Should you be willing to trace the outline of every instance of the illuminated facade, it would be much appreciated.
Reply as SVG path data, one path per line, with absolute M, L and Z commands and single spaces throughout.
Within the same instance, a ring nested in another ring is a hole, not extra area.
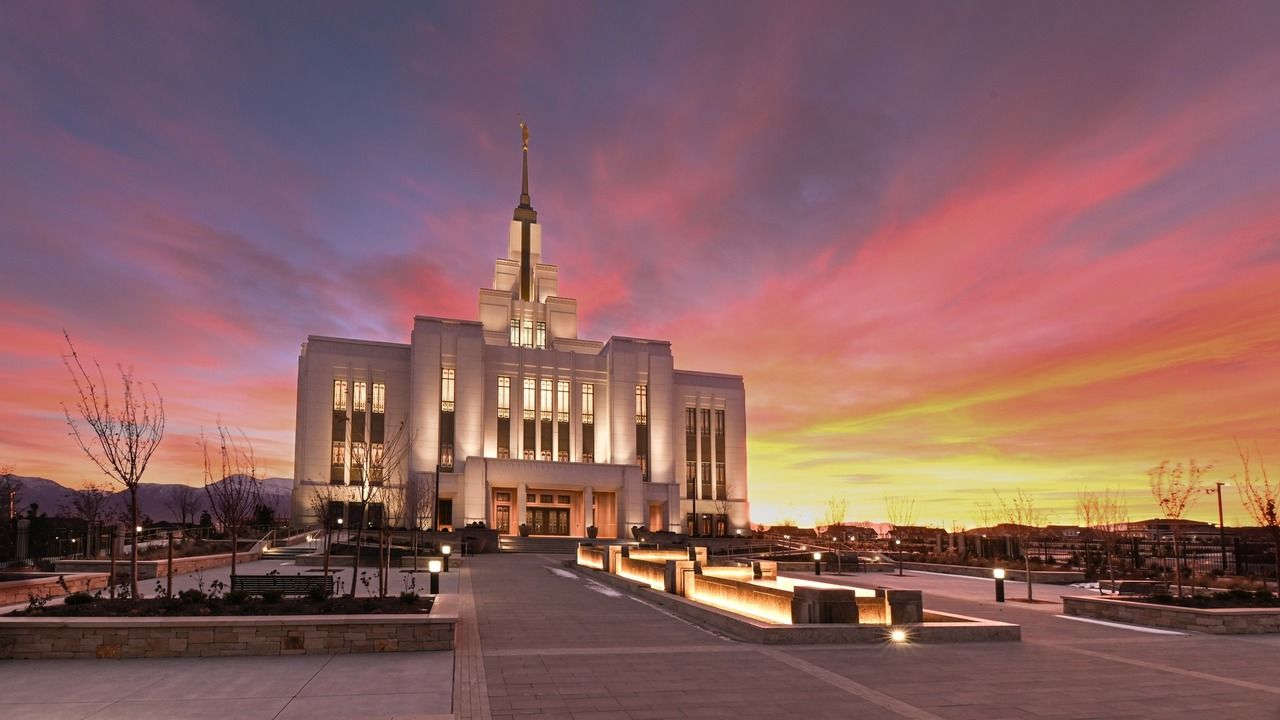
M 293 517 L 317 520 L 314 495 L 328 493 L 330 514 L 343 514 L 349 526 L 361 522 L 357 500 L 362 484 L 381 482 L 378 458 L 403 442 L 407 482 L 416 487 L 439 487 L 439 522 L 442 527 L 481 522 L 506 534 L 517 534 L 524 523 L 532 535 L 584 536 L 593 524 L 601 537 L 625 537 L 630 526 L 689 532 L 705 535 L 729 534 L 748 528 L 745 397 L 742 376 L 676 370 L 669 341 L 619 337 L 602 342 L 578 338 L 577 300 L 558 295 L 558 267 L 543 263 L 541 227 L 528 192 L 527 134 L 523 154 L 522 192 L 509 229 L 507 256 L 496 261 L 492 288 L 480 290 L 478 321 L 416 316 L 409 345 L 309 336 L 299 359 Z M 374 498 L 367 521 L 379 523 L 385 508 Z

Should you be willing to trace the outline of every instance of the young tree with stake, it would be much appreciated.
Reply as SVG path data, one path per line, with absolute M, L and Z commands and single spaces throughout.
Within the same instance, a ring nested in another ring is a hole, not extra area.
M 1178 597 L 1183 596 L 1182 563 L 1180 543 L 1181 521 L 1192 501 L 1202 494 L 1205 474 L 1213 467 L 1212 465 L 1200 466 L 1192 458 L 1184 469 L 1182 462 L 1172 466 L 1167 460 L 1148 470 L 1149 484 L 1151 492 L 1165 515 L 1171 522 L 1173 534 L 1175 575 Z
M 207 439 L 202 430 L 200 443 L 204 462 L 204 487 L 209 500 L 212 515 L 230 536 L 232 557 L 231 574 L 236 575 L 238 556 L 238 543 L 240 531 L 261 500 L 262 484 L 258 474 L 252 445 L 242 431 L 239 443 L 230 430 L 219 421 L 217 426 L 221 477 L 215 479 Z
M 163 438 L 165 426 L 164 405 L 157 388 L 153 383 L 154 398 L 148 394 L 144 384 L 135 380 L 131 369 L 118 366 L 122 389 L 121 404 L 113 406 L 101 366 L 94 361 L 96 379 L 85 368 L 68 335 L 64 330 L 68 353 L 62 357 L 78 396 L 73 412 L 63 404 L 64 416 L 76 443 L 104 474 L 123 485 L 128 491 L 131 528 L 139 527 L 141 519 L 138 502 L 138 488 L 152 456 Z M 138 534 L 133 532 L 134 545 L 130 563 L 130 597 L 138 599 Z
M 1271 483 L 1259 448 L 1255 445 L 1259 475 L 1254 475 L 1252 471 L 1252 459 L 1248 451 L 1237 442 L 1236 446 L 1243 468 L 1243 476 L 1234 478 L 1243 504 L 1256 524 L 1267 529 L 1272 537 L 1277 577 L 1277 582 L 1280 583 L 1280 511 L 1280 479 L 1275 484 Z

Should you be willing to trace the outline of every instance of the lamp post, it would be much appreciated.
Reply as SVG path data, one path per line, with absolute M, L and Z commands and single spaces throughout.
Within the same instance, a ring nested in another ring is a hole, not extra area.
M 1005 588 L 1004 584 L 1006 571 L 1002 568 L 995 568 L 993 571 L 993 576 L 995 580 L 995 598 L 996 602 L 1001 603 L 1005 602 Z
M 452 550 L 451 545 L 445 544 L 441 546 L 441 552 L 443 560 L 443 572 L 449 572 L 449 561 Z
M 434 506 L 432 513 L 432 522 L 433 542 L 436 541 L 435 535 L 439 529 L 438 517 L 440 504 L 439 499 L 439 489 L 440 483 L 441 465 L 437 462 L 435 477 L 433 498 Z
M 1221 570 L 1224 575 L 1227 571 L 1226 548 L 1222 495 L 1222 487 L 1228 483 L 1220 482 L 1215 482 L 1216 488 L 1219 518 L 1220 553 L 1221 559 Z
M 821 576 L 821 565 L 822 553 L 817 551 L 813 552 L 814 568 L 814 572 L 816 576 Z
M 901 538 L 896 538 L 894 542 L 896 547 L 898 564 L 898 575 L 903 577 L 903 563 L 901 547 Z
M 432 559 L 428 561 L 429 583 L 429 589 L 431 595 L 439 595 L 439 577 L 442 567 L 442 560 Z
M 342 543 L 342 528 L 344 521 L 342 517 L 338 517 L 336 521 L 338 526 L 338 542 Z

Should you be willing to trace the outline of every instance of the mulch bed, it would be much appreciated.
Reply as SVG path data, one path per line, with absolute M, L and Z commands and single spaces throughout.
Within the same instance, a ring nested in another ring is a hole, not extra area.
M 10 612 L 9 616 L 40 617 L 164 617 L 317 615 L 338 614 L 425 614 L 430 612 L 433 598 L 429 597 L 417 597 L 412 603 L 395 596 L 380 598 L 360 597 L 356 598 L 336 597 L 319 600 L 304 598 L 285 598 L 266 600 L 260 597 L 218 597 L 201 599 L 189 596 L 185 598 L 153 598 L 136 601 L 125 599 L 95 599 L 89 602 L 53 605 Z

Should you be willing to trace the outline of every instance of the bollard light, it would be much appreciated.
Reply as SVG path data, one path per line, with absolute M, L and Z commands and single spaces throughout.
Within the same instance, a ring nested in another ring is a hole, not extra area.
M 451 545 L 446 544 L 441 546 L 441 551 L 443 559 L 443 572 L 449 572 L 449 560 L 452 550 Z
M 901 547 L 901 539 L 895 539 L 895 544 L 898 557 L 898 575 L 901 576 L 903 575 L 903 561 Z
M 432 559 L 428 561 L 429 583 L 429 588 L 430 594 L 435 595 L 439 594 L 439 575 L 442 569 L 442 560 Z
M 142 526 L 137 526 L 136 525 L 135 530 L 137 533 L 141 533 L 143 529 Z
M 895 643 L 905 643 L 907 639 L 907 634 L 905 630 L 900 628 L 891 629 L 890 636 L 891 641 Z
M 814 572 L 816 576 L 821 576 L 821 566 L 822 552 L 813 552 L 814 568 Z
M 1001 603 L 1005 602 L 1005 589 L 1004 585 L 1006 573 L 1005 569 L 997 567 L 993 571 L 993 576 L 995 580 L 995 601 Z

